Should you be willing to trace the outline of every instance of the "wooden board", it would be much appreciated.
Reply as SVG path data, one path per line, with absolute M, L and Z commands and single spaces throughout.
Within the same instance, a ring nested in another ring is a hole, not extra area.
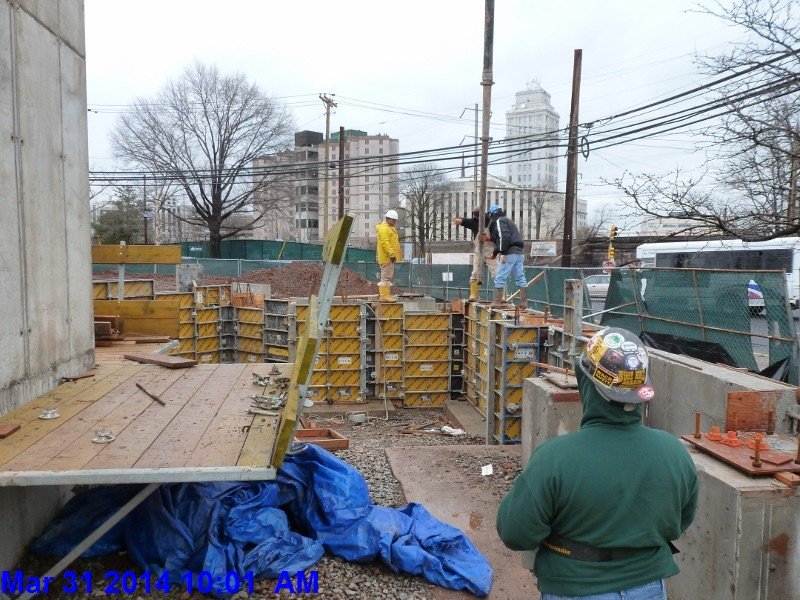
M 21 426 L 12 436 L 0 440 L 0 485 L 61 485 L 94 483 L 262 480 L 273 478 L 276 472 L 267 464 L 276 434 L 276 419 L 255 428 L 249 446 L 245 448 L 248 433 L 241 428 L 253 422 L 253 415 L 247 413 L 250 403 L 249 395 L 260 388 L 251 384 L 253 370 L 265 376 L 272 365 L 201 365 L 189 370 L 169 370 L 157 366 L 126 363 L 96 369 L 96 377 L 65 384 L 55 390 L 60 396 L 46 395 L 0 418 L 0 425 Z M 108 444 L 94 443 L 95 431 L 109 430 L 116 438 Z M 62 416 L 53 420 L 37 419 L 42 408 L 58 408 Z M 157 404 L 135 386 L 137 382 L 162 398 L 167 406 Z M 241 457 L 243 466 L 236 465 Z
M 783 393 L 782 391 L 728 391 L 725 431 L 774 431 L 775 423 L 775 413 L 776 407 Z M 769 422 L 769 414 L 772 410 L 772 422 Z
M 305 443 L 310 443 L 332 451 L 345 449 L 349 449 L 349 440 L 334 430 L 325 428 L 319 429 L 298 429 L 295 434 L 295 441 Z
M 196 360 L 189 359 L 153 353 L 125 353 L 123 358 L 141 363 L 152 364 L 172 369 L 179 369 L 191 367 L 197 364 Z
M 157 335 L 168 336 L 178 338 L 180 306 L 179 300 L 94 300 L 94 314 L 99 315 L 110 315 L 118 317 L 125 334 Z
M 703 451 L 736 468 L 750 475 L 770 475 L 780 472 L 787 472 L 800 473 L 800 465 L 793 462 L 777 465 L 762 461 L 761 467 L 753 467 L 752 451 L 746 444 L 753 438 L 753 434 L 746 432 L 739 432 L 739 439 L 746 443 L 737 447 L 733 447 L 707 439 L 705 435 L 698 440 L 691 435 L 682 435 L 681 438 Z M 780 453 L 787 454 L 797 447 L 797 438 L 785 435 L 776 434 L 767 436 L 763 439 L 772 450 L 777 448 Z
M 92 264 L 181 264 L 181 247 L 162 245 L 158 246 L 150 245 L 92 245 Z
M 3 439 L 11 435 L 20 429 L 21 425 L 19 424 L 0 424 L 0 439 Z

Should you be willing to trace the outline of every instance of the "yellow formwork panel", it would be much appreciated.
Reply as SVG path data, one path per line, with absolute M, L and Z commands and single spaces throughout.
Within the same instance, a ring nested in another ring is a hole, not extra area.
M 108 299 L 108 282 L 102 281 L 97 281 L 92 283 L 92 295 L 93 299 Z
M 175 352 L 171 355 L 192 360 L 196 360 L 197 356 L 195 352 L 193 351 L 177 351 L 179 352 Z
M 178 340 L 178 344 L 176 347 L 176 352 L 179 353 L 191 352 L 194 353 L 196 348 L 196 338 L 192 337 L 187 338 L 182 338 Z
M 218 335 L 213 337 L 205 337 L 197 339 L 197 353 L 206 352 L 214 352 L 220 350 L 220 339 Z
M 198 337 L 210 337 L 219 335 L 219 325 L 215 322 L 210 323 L 198 323 L 196 329 Z
M 525 378 L 535 377 L 535 365 L 523 363 L 511 363 L 506 365 L 506 376 L 503 382 L 502 373 L 499 369 L 495 369 L 495 387 L 498 389 L 503 389 L 508 385 L 522 385 Z
M 402 350 L 404 346 L 404 341 L 402 336 L 389 335 L 383 335 L 380 339 L 381 348 L 385 351 L 392 351 L 397 352 Z
M 328 355 L 328 365 L 331 370 L 354 370 L 359 371 L 361 364 L 361 357 L 360 353 L 336 354 L 332 353 Z
M 430 391 L 449 392 L 449 375 L 434 377 L 417 376 L 411 377 L 407 375 L 404 383 L 407 391 Z
M 403 334 L 403 325 L 402 320 L 393 319 L 391 320 L 380 320 L 377 322 L 378 330 L 381 335 L 399 335 Z
M 524 345 L 519 347 L 506 349 L 508 350 L 503 354 L 499 346 L 496 346 L 495 351 L 495 361 L 503 360 L 504 355 L 506 361 L 521 360 L 528 360 L 532 361 L 536 360 L 536 347 L 531 345 Z
M 260 339 L 237 337 L 236 340 L 236 346 L 238 350 L 253 353 L 263 353 L 263 343 Z M 271 351 L 272 347 L 271 346 L 268 353 L 275 354 Z
M 135 279 L 133 280 L 125 280 L 124 285 L 124 298 L 153 298 L 155 293 L 154 280 L 143 280 Z M 116 299 L 118 295 L 118 281 L 109 281 L 107 284 L 107 290 L 108 298 L 112 299 Z
M 513 441 L 521 439 L 521 419 L 515 418 L 508 419 L 507 417 L 505 427 L 505 434 L 508 439 L 507 441 Z M 494 435 L 500 437 L 501 423 L 500 419 L 495 416 Z
M 156 300 L 173 301 L 177 300 L 180 308 L 183 309 L 187 308 L 192 309 L 194 306 L 194 296 L 192 293 L 174 292 L 166 292 L 162 293 L 157 293 L 154 298 Z
M 195 293 L 195 302 L 198 304 L 208 306 L 219 305 L 220 295 L 220 291 L 218 286 L 197 286 Z
M 361 340 L 358 338 L 337 338 L 333 337 L 328 339 L 326 354 L 327 353 L 332 355 L 337 354 L 360 354 L 361 344 Z
M 237 335 L 241 337 L 245 337 L 257 339 L 262 339 L 262 328 L 260 324 L 254 323 L 239 322 Z
M 360 386 L 361 375 L 360 370 L 341 371 L 331 370 L 328 373 L 328 383 L 332 386 Z
M 431 408 L 440 407 L 449 399 L 450 395 L 448 392 L 406 392 L 403 401 L 403 406 L 407 408 Z
M 259 353 L 254 353 L 238 350 L 237 351 L 237 363 L 260 363 L 264 362 L 263 356 Z
M 360 334 L 360 322 L 335 321 L 333 322 L 329 322 L 327 330 L 328 335 L 334 338 L 343 337 L 353 337 L 358 338 Z
M 289 350 L 287 347 L 275 346 L 268 345 L 265 349 L 265 353 L 275 357 L 280 357 L 285 358 L 288 362 L 289 354 Z
M 497 409 L 504 408 L 509 404 L 518 404 L 521 406 L 523 399 L 523 388 L 506 388 L 504 396 L 502 393 L 494 392 L 494 404 Z
M 262 308 L 256 308 L 240 307 L 236 309 L 236 318 L 239 323 L 263 324 L 264 320 L 264 314 Z
M 378 318 L 397 319 L 402 319 L 403 315 L 403 303 L 392 303 L 378 302 L 372 305 Z
M 511 326 L 497 327 L 497 341 L 501 341 L 502 329 L 507 329 L 507 341 L 509 344 L 514 343 L 518 344 L 523 343 L 534 344 L 538 341 L 541 329 L 525 327 L 515 328 Z
M 195 318 L 197 323 L 213 323 L 219 321 L 219 308 L 213 307 L 215 308 L 198 308 L 196 311 L 196 316 Z
M 182 323 L 194 323 L 195 313 L 194 308 L 179 308 L 179 321 Z
M 312 371 L 310 385 L 315 386 L 326 386 L 328 378 L 327 371 L 323 370 L 319 370 L 317 371 Z
M 194 322 L 190 322 L 186 323 L 180 323 L 178 327 L 178 337 L 182 339 L 190 338 L 194 338 L 196 335 L 195 325 Z
M 361 313 L 361 307 L 358 305 L 334 305 L 330 307 L 329 317 L 329 321 L 353 321 L 357 322 L 360 321 Z
M 449 331 L 451 318 L 449 314 L 443 313 L 433 313 L 429 314 L 406 314 L 405 319 L 405 326 L 407 330 L 411 329 L 418 330 L 440 330 Z
M 445 345 L 446 346 L 406 346 L 405 351 L 405 361 L 425 360 L 446 361 L 450 361 L 450 356 L 449 347 Z
M 198 364 L 218 364 L 220 361 L 220 354 L 218 350 L 217 351 L 201 352 L 203 353 L 198 352 L 197 358 Z
M 449 330 L 432 330 L 428 331 L 414 330 L 410 331 L 406 329 L 405 336 L 406 344 L 410 346 L 427 345 L 449 347 L 450 334 Z
M 450 362 L 418 361 L 413 361 L 405 360 L 405 372 L 406 378 L 418 376 L 423 377 L 445 377 L 449 376 L 451 366 Z

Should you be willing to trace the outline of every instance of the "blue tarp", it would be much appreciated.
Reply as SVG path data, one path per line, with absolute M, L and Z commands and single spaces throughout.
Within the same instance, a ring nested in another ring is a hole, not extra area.
M 253 573 L 256 578 L 277 578 L 282 571 L 294 572 L 314 566 L 326 551 L 350 562 L 368 563 L 379 559 L 393 570 L 424 576 L 428 581 L 450 589 L 467 590 L 478 596 L 487 596 L 492 584 L 492 569 L 487 560 L 461 531 L 434 518 L 419 504 L 411 503 L 400 509 L 371 505 L 366 482 L 357 470 L 325 450 L 309 444 L 303 451 L 287 456 L 274 481 L 165 484 L 83 555 L 96 556 L 126 549 L 144 572 L 170 571 L 170 581 L 179 582 L 185 572 L 210 571 L 215 582 L 223 580 L 228 572 Z M 142 486 L 109 486 L 82 491 L 72 499 L 31 548 L 35 554 L 63 556 L 136 493 Z M 218 595 L 227 595 L 222 585 L 214 586 Z

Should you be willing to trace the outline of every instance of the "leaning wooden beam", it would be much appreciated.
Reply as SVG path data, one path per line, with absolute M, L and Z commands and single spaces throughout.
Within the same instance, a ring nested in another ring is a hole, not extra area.
M 148 353 L 142 352 L 140 353 L 129 353 L 123 355 L 125 359 L 131 360 L 137 362 L 157 365 L 172 369 L 192 367 L 197 364 L 196 360 L 153 353 Z

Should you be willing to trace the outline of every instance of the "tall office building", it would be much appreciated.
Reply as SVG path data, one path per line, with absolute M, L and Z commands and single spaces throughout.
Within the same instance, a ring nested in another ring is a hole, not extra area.
M 506 138 L 509 152 L 509 160 L 506 171 L 506 179 L 514 185 L 539 190 L 558 191 L 559 183 L 558 173 L 559 139 L 559 116 L 552 106 L 550 94 L 543 89 L 536 80 L 528 82 L 525 90 L 517 92 L 514 105 L 506 114 Z M 515 150 L 524 153 L 516 155 Z

